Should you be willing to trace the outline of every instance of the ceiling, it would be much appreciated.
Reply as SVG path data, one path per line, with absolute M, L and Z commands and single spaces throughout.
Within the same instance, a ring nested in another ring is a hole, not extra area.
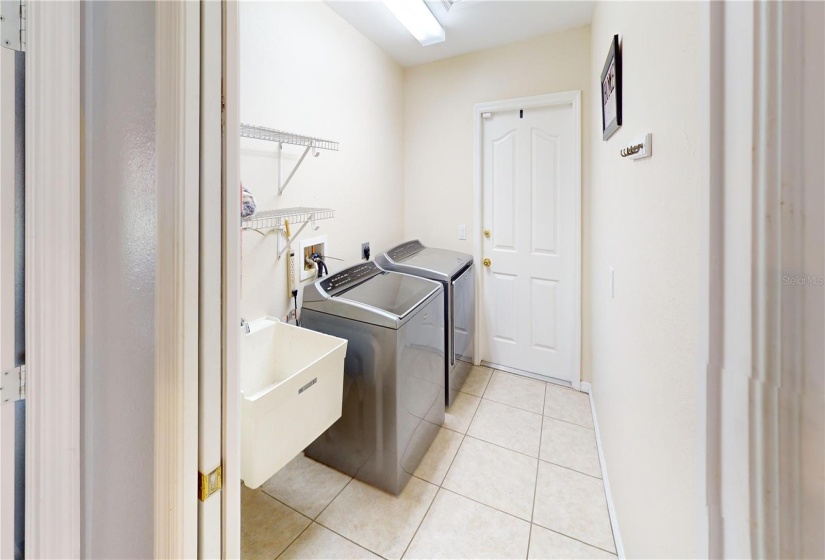
M 439 44 L 423 47 L 400 23 L 380 0 L 327 0 L 326 4 L 340 16 L 400 64 L 407 67 L 519 41 L 546 34 L 589 24 L 595 2 L 590 0 L 572 1 L 528 0 L 460 0 L 447 9 L 448 0 L 427 0 L 427 5 L 446 30 L 446 41 Z

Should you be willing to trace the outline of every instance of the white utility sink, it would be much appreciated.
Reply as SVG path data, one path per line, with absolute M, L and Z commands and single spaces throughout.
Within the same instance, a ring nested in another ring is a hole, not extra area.
M 250 323 L 250 333 L 242 336 L 241 351 L 241 476 L 247 487 L 257 488 L 302 451 L 342 415 L 343 368 L 347 342 L 346 340 L 283 323 L 272 317 L 263 317 Z

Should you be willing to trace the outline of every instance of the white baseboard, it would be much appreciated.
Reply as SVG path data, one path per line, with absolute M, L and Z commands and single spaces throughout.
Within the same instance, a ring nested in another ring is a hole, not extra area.
M 590 394 L 590 400 L 598 452 L 607 504 L 610 522 L 612 528 L 617 555 L 621 559 L 625 558 L 618 522 L 611 492 L 605 460 L 604 454 L 601 442 L 599 427 L 593 396 L 590 390 L 590 383 L 581 383 L 581 391 Z
M 591 390 L 591 383 L 582 381 L 580 384 L 580 391 L 584 393 L 590 394 Z

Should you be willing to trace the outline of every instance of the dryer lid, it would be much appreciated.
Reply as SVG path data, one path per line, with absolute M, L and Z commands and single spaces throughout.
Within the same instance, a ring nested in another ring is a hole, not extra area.
M 440 285 L 424 279 L 396 273 L 384 273 L 373 277 L 359 284 L 353 288 L 334 296 L 338 300 L 348 301 L 378 309 L 402 318 L 411 312 L 422 302 L 441 289 Z
M 425 247 L 416 240 L 400 245 L 380 255 L 376 260 L 380 266 L 386 269 L 407 273 L 443 282 L 449 282 L 457 276 L 473 262 L 473 255 L 448 250 Z

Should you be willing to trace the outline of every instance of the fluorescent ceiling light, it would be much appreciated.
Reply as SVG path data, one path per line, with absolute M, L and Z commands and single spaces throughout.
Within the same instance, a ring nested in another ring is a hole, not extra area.
M 445 31 L 423 0 L 382 0 L 386 6 L 401 23 L 423 46 L 427 46 L 445 41 Z

